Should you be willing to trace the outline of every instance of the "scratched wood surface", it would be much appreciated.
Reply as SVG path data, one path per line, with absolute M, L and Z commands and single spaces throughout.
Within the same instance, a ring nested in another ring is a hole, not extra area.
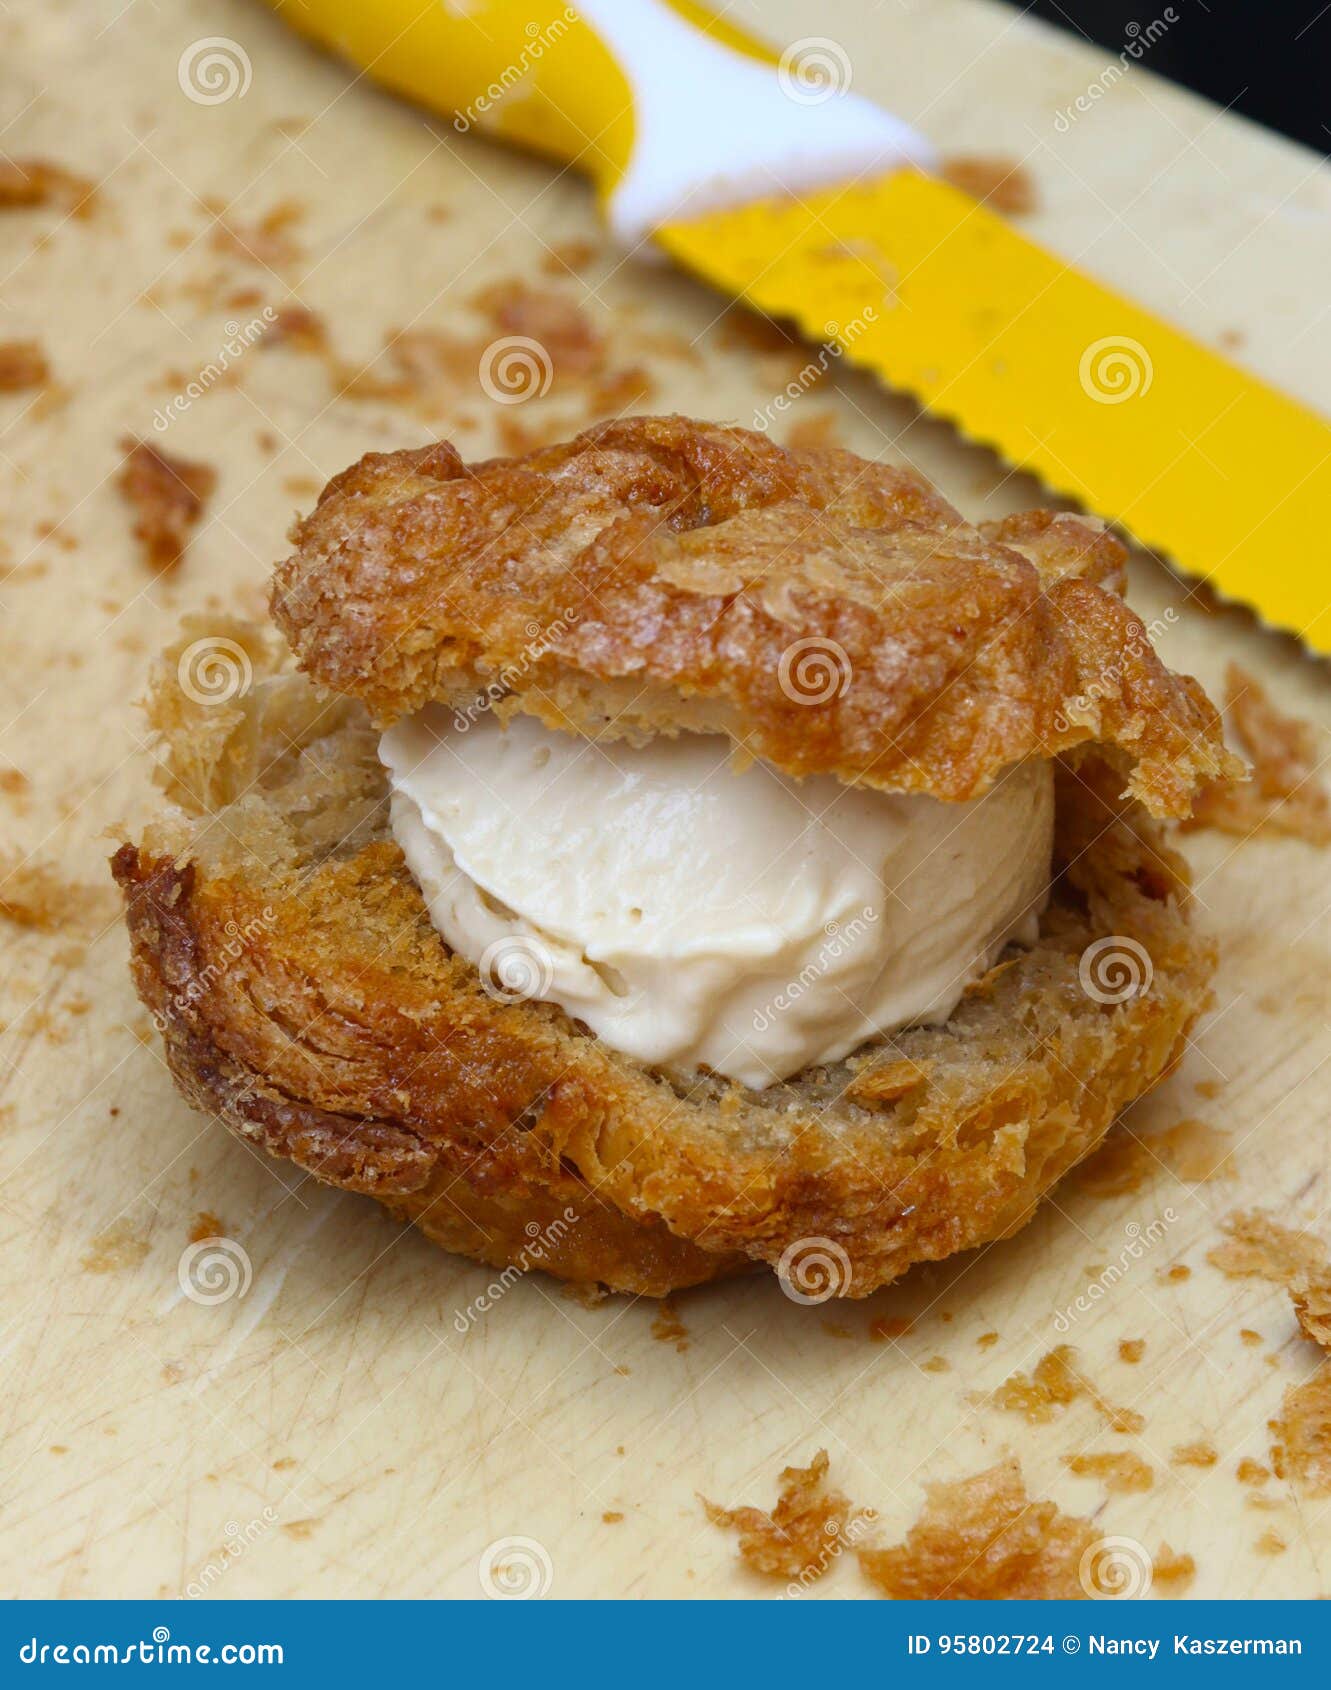
M 1302 844 L 1193 837 L 1201 920 L 1224 946 L 1215 999 L 1180 1072 L 1133 1115 L 1138 1132 L 1198 1116 L 1228 1137 L 1234 1177 L 1191 1184 L 1162 1168 L 1118 1197 L 1065 1187 L 1020 1238 L 850 1306 L 800 1309 L 762 1280 L 681 1298 L 684 1348 L 654 1334 L 655 1307 L 616 1299 L 586 1308 L 537 1275 L 508 1289 L 480 1319 L 458 1322 L 495 1275 L 437 1252 L 375 1208 L 267 1161 L 179 1103 L 126 975 L 124 938 L 105 899 L 54 933 L 0 924 L 0 1234 L 3 1470 L 0 1587 L 29 1595 L 476 1594 L 481 1557 L 498 1538 L 534 1539 L 561 1595 L 764 1594 L 695 1498 L 771 1502 L 777 1469 L 826 1446 L 841 1484 L 896 1540 L 919 1510 L 924 1478 L 963 1476 L 1014 1450 L 1033 1490 L 1155 1550 L 1162 1539 L 1197 1558 L 1196 1595 L 1313 1595 L 1331 1589 L 1331 1517 L 1274 1480 L 1257 1510 L 1234 1474 L 1242 1456 L 1265 1461 L 1281 1392 L 1316 1365 L 1279 1291 L 1224 1279 L 1204 1258 L 1230 1208 L 1255 1201 L 1328 1233 L 1327 858 Z M 140 561 L 114 480 L 123 435 L 153 433 L 153 419 L 263 307 L 297 297 L 326 320 L 341 359 L 359 365 L 404 324 L 485 332 L 470 302 L 484 284 L 521 275 L 576 300 L 609 340 L 611 365 L 652 371 L 651 407 L 752 420 L 803 362 L 739 341 L 701 288 L 597 250 L 576 277 L 546 275 L 550 247 L 597 236 L 580 184 L 426 121 L 291 39 L 261 7 L 230 0 L 162 9 L 23 2 L 0 18 L 0 114 L 7 151 L 56 160 L 100 185 L 91 217 L 45 208 L 0 216 L 0 339 L 40 338 L 63 393 L 0 395 L 0 771 L 0 849 L 101 889 L 112 829 L 144 814 L 150 765 L 133 697 L 183 612 L 256 611 L 292 512 L 359 453 L 451 432 L 472 455 L 496 449 L 499 421 L 581 427 L 598 401 L 573 379 L 527 407 L 495 407 L 473 380 L 454 384 L 435 419 L 390 398 L 335 398 L 327 360 L 290 343 L 252 346 L 170 422 L 164 444 L 218 468 L 218 492 L 181 568 L 155 579 Z M 856 79 L 946 145 L 1025 157 L 1041 194 L 1033 232 L 1319 404 L 1331 404 L 1322 278 L 1331 183 L 1309 155 L 1135 73 L 1062 134 L 1052 118 L 1102 76 L 1109 56 L 975 2 L 883 7 L 787 0 L 762 7 L 771 34 L 832 36 L 850 53 Z M 830 415 L 848 445 L 912 459 L 970 514 L 1035 503 L 1039 490 L 859 378 L 836 371 L 780 422 Z M 1214 682 L 1235 655 L 1269 681 L 1283 704 L 1331 725 L 1325 671 L 1239 614 L 1210 615 L 1156 563 L 1137 560 L 1133 591 L 1172 660 Z M 1145 1415 L 1140 1436 L 1107 1434 L 1085 1403 L 1043 1429 L 969 1401 L 1068 1336 L 1104 1395 Z M 245 1253 L 245 1293 L 211 1305 L 182 1296 L 178 1274 L 191 1232 L 216 1227 Z M 244 96 L 200 105 L 181 91 L 180 55 L 206 35 L 240 43 L 252 74 Z M 1112 1497 L 1061 1459 L 1085 1449 L 1133 1449 L 1154 1471 L 1150 1492 Z M 1139 1236 L 1157 1240 L 1066 1334 L 1059 1316 Z M 1210 1469 L 1173 1465 L 1174 1447 L 1204 1439 L 1218 1452 Z M 839 1564 L 817 1593 L 865 1595 L 854 1566 Z M 914 1316 L 905 1337 L 873 1343 L 868 1325 Z M 1120 1338 L 1146 1340 L 1140 1364 L 1119 1361 Z

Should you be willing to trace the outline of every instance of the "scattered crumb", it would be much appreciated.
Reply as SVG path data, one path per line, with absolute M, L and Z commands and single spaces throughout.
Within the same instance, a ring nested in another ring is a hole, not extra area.
M 120 489 L 137 514 L 133 534 L 142 543 L 145 561 L 157 573 L 171 570 L 180 560 L 188 539 L 216 485 L 216 471 L 209 465 L 171 457 L 147 442 L 125 438 L 120 448 L 127 453 L 119 479 Z
M 186 1376 L 186 1369 L 179 1363 L 175 1361 L 167 1361 L 161 1369 L 161 1375 L 163 1382 L 169 1385 L 179 1384 Z
M 188 1242 L 195 1243 L 210 1238 L 225 1236 L 227 1231 L 225 1224 L 217 1215 L 205 1210 L 197 1214 L 188 1232 Z
M 1220 1082 L 1208 1079 L 1203 1079 L 1195 1083 L 1194 1089 L 1198 1095 L 1207 1100 L 1213 1100 L 1218 1097 L 1222 1088 Z
M 1137 1433 L 1144 1428 L 1144 1418 L 1136 1410 L 1111 1406 L 1075 1366 L 1076 1353 L 1069 1345 L 1059 1345 L 1042 1357 L 1030 1375 L 1017 1371 L 986 1397 L 973 1395 L 969 1399 L 978 1406 L 992 1406 L 1003 1411 L 1021 1414 L 1029 1424 L 1047 1424 L 1075 1400 L 1082 1398 L 1091 1401 L 1114 1431 Z
M 283 1523 L 281 1529 L 291 1537 L 300 1540 L 308 1539 L 312 1534 L 315 1528 L 321 1523 L 319 1519 L 314 1517 L 306 1517 L 292 1521 Z
M 1106 1492 L 1126 1494 L 1145 1492 L 1154 1487 L 1155 1472 L 1142 1458 L 1130 1451 L 1088 1452 L 1063 1457 L 1064 1463 L 1074 1475 L 1101 1478 Z
M 1237 350 L 1243 346 L 1246 338 L 1242 330 L 1232 328 L 1221 330 L 1217 337 L 1217 344 L 1224 350 Z
M 943 1355 L 935 1355 L 920 1364 L 921 1370 L 932 1373 L 941 1373 L 951 1371 L 951 1364 Z
M 225 208 L 210 207 L 217 216 L 217 226 L 210 240 L 214 250 L 236 256 L 269 269 L 297 263 L 304 254 L 292 231 L 304 214 L 304 208 L 296 201 L 284 199 L 253 223 L 242 223 L 225 216 Z
M 1152 1591 L 1163 1597 L 1179 1597 L 1192 1584 L 1196 1570 L 1195 1559 L 1189 1554 L 1175 1554 L 1167 1543 L 1163 1543 L 1153 1559 L 1153 1566 L 1151 1587 Z
M 1271 1464 L 1277 1477 L 1290 1480 L 1314 1495 L 1331 1494 L 1331 1362 L 1327 1362 L 1305 1383 L 1288 1388 L 1282 1400 L 1280 1417 L 1268 1423 L 1275 1439 L 1271 1451 Z
M 62 1455 L 68 1452 L 68 1446 L 61 1444 L 54 1444 L 49 1447 L 49 1453 L 56 1455 Z
M 1311 724 L 1277 710 L 1255 677 L 1231 662 L 1226 677 L 1229 720 L 1241 747 L 1253 766 L 1249 782 L 1218 781 L 1203 789 L 1194 800 L 1192 818 L 1181 825 L 1186 829 L 1209 827 L 1245 837 L 1264 829 L 1319 845 L 1331 844 L 1331 795 L 1315 776 L 1319 761 L 1318 737 Z
M 269 349 L 275 346 L 287 346 L 297 351 L 321 354 L 327 351 L 329 343 L 326 325 L 318 314 L 302 304 L 293 301 L 279 307 L 272 322 L 258 342 L 260 349 Z
M 786 1467 L 779 1476 L 780 1492 L 771 1514 L 750 1506 L 725 1510 L 700 1497 L 709 1520 L 718 1527 L 736 1529 L 739 1534 L 739 1555 L 752 1570 L 769 1576 L 790 1579 L 821 1576 L 830 1566 L 851 1523 L 871 1517 L 868 1511 L 857 1509 L 838 1491 L 825 1485 L 829 1461 L 825 1450 L 818 1450 L 808 1468 Z
M 288 1456 L 277 1459 L 272 1464 L 273 1471 L 284 1471 L 292 1469 L 297 1466 L 297 1460 L 293 1457 Z
M 523 337 L 537 341 L 552 363 L 555 376 L 585 377 L 600 372 L 606 364 L 606 341 L 576 301 L 551 289 L 533 288 L 521 280 L 513 279 L 492 284 L 475 295 L 472 301 L 498 335 Z
M 1145 1351 L 1146 1345 L 1144 1339 L 1121 1339 L 1118 1344 L 1118 1351 L 1120 1359 L 1125 1363 L 1133 1365 L 1139 1363 Z
M 0 392 L 18 392 L 41 386 L 49 379 L 49 366 L 39 343 L 34 340 L 0 342 Z
M 1175 1446 L 1170 1457 L 1171 1464 L 1208 1469 L 1216 1465 L 1219 1458 L 1216 1449 L 1209 1442 L 1197 1441 L 1191 1443 Z
M 1230 1140 L 1203 1121 L 1189 1116 L 1168 1129 L 1140 1139 L 1123 1129 L 1113 1134 L 1075 1170 L 1072 1176 L 1078 1188 L 1096 1196 L 1123 1195 L 1137 1191 L 1152 1177 L 1166 1169 L 1185 1181 L 1196 1182 L 1233 1177 L 1237 1170 L 1230 1154 Z
M 1287 1547 L 1285 1540 L 1276 1532 L 1272 1529 L 1267 1529 L 1256 1541 L 1254 1547 L 1259 1554 L 1273 1556 L 1284 1553 Z
M 994 1331 L 988 1331 L 978 1336 L 976 1340 L 977 1346 L 981 1348 L 989 1348 L 996 1344 L 999 1340 L 999 1334 Z
M 66 208 L 76 217 L 85 218 L 92 214 L 96 192 L 92 183 L 59 165 L 33 158 L 17 159 L 0 156 L 0 210 L 41 207 L 54 203 Z
M 0 859 L 0 916 L 19 926 L 45 933 L 77 931 L 92 932 L 110 915 L 112 897 L 98 888 L 67 881 L 50 864 L 14 859 L 8 866 Z
M 0 768 L 0 792 L 7 796 L 21 799 L 30 791 L 30 782 L 27 776 L 17 768 Z
M 598 248 L 593 242 L 586 240 L 572 240 L 558 243 L 547 251 L 541 262 L 541 269 L 547 274 L 561 277 L 584 270 L 596 255 Z
M 624 1514 L 619 1511 L 604 1511 L 601 1517 L 604 1524 L 614 1524 L 621 1523 L 624 1518 Z
M 1331 1270 L 1322 1241 L 1311 1233 L 1289 1229 L 1259 1210 L 1234 1211 L 1221 1223 L 1229 1241 L 1208 1252 L 1208 1260 L 1231 1278 L 1259 1277 L 1288 1290 L 1300 1329 L 1307 1338 L 1331 1350 Z M 1240 1335 L 1249 1343 L 1261 1342 L 1260 1335 L 1243 1330 Z
M 1018 216 L 1032 213 L 1039 209 L 1039 196 L 1033 177 L 1020 161 L 996 155 L 955 155 L 945 156 L 942 161 L 942 176 L 952 185 L 1004 215 Z
M 652 1324 L 652 1336 L 659 1341 L 674 1344 L 676 1350 L 682 1353 L 690 1347 L 689 1331 L 680 1318 L 672 1299 L 666 1296 L 660 1303 Z
M 1239 1483 L 1246 1485 L 1261 1486 L 1268 1482 L 1272 1475 L 1271 1470 L 1264 1465 L 1251 1458 L 1245 1457 L 1237 1465 L 1236 1474 Z
M 1163 1284 L 1180 1283 L 1190 1279 L 1192 1271 L 1188 1264 L 1176 1263 L 1168 1267 L 1157 1271 L 1156 1276 L 1157 1282 Z
M 892 1341 L 907 1335 L 913 1328 L 914 1322 L 911 1318 L 899 1316 L 880 1317 L 872 1321 L 869 1326 L 869 1336 L 874 1342 Z
M 1240 1340 L 1246 1345 L 1250 1347 L 1258 1345 L 1263 1341 L 1260 1333 L 1250 1328 L 1240 1328 L 1239 1333 Z
M 1013 1458 L 958 1482 L 935 1482 L 927 1485 L 925 1506 L 903 1543 L 889 1549 L 865 1548 L 856 1552 L 863 1573 L 884 1595 L 896 1599 L 1015 1599 L 1082 1598 L 1085 1594 L 1078 1572 L 1097 1537 L 1089 1521 L 1062 1514 L 1052 1502 L 1031 1500 L 1026 1491 L 1019 1463 Z
M 136 1234 L 129 1219 L 121 1219 L 94 1237 L 88 1250 L 81 1259 L 81 1265 L 85 1272 L 104 1274 L 138 1266 L 146 1259 L 151 1248 L 148 1240 Z

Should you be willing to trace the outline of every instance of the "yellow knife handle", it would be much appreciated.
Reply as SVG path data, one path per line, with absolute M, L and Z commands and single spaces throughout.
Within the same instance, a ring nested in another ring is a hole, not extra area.
M 933 164 L 927 144 L 899 121 L 850 91 L 851 64 L 834 42 L 810 38 L 780 55 L 690 0 L 454 0 L 270 0 L 282 17 L 302 32 L 356 63 L 377 80 L 447 116 L 459 134 L 474 129 L 574 165 L 592 177 L 620 235 L 635 240 L 665 221 L 787 188 L 793 191 L 901 163 Z

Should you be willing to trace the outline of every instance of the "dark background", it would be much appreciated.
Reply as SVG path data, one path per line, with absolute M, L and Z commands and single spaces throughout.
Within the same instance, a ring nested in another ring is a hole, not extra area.
M 1169 0 L 1179 19 L 1137 61 L 1158 75 L 1174 80 L 1324 153 L 1331 151 L 1331 0 Z M 1129 38 L 1129 24 L 1147 25 L 1162 16 L 1166 0 L 1141 0 L 1135 5 L 1113 0 L 1012 0 L 1019 8 L 1118 53 Z

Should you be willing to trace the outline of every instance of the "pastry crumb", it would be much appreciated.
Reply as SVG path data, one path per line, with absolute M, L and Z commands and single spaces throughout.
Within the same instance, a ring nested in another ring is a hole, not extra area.
M 1171 1464 L 1206 1469 L 1215 1466 L 1219 1458 L 1218 1453 L 1211 1443 L 1199 1440 L 1194 1442 L 1175 1446 L 1170 1457 Z
M 67 932 L 92 932 L 110 913 L 112 900 L 97 888 L 68 881 L 51 864 L 12 858 L 7 862 L 0 858 L 0 916 L 18 926 L 44 933 Z
M 1100 1478 L 1107 1493 L 1128 1494 L 1146 1492 L 1153 1488 L 1156 1474 L 1148 1463 L 1131 1451 L 1085 1452 L 1063 1457 L 1064 1464 L 1075 1476 Z
M 680 1318 L 672 1299 L 668 1297 L 662 1299 L 652 1322 L 652 1337 L 663 1343 L 672 1343 L 680 1354 L 688 1349 L 691 1341 L 688 1329 Z
M 190 535 L 216 485 L 216 472 L 210 465 L 170 456 L 147 442 L 128 437 L 121 441 L 121 448 L 126 454 L 118 485 L 137 516 L 133 532 L 142 545 L 144 559 L 156 574 L 170 571 L 179 563 Z
M 1237 664 L 1230 663 L 1226 677 L 1228 715 L 1237 738 L 1252 767 L 1250 781 L 1218 780 L 1197 793 L 1191 818 L 1181 824 L 1186 829 L 1210 828 L 1244 837 L 1266 830 L 1321 846 L 1331 844 L 1331 794 L 1316 775 L 1320 761 L 1318 735 L 1310 723 L 1279 711 L 1255 677 Z
M 952 154 L 942 159 L 942 175 L 950 184 L 1003 214 L 1014 216 L 1028 215 L 1039 209 L 1038 191 L 1033 176 L 1019 160 L 999 155 L 979 154 Z
M 137 1266 L 145 1260 L 150 1250 L 149 1241 L 138 1234 L 129 1220 L 125 1219 L 116 1222 L 93 1238 L 89 1248 L 81 1259 L 81 1267 L 88 1273 L 106 1274 Z
M 222 1237 L 226 1235 L 226 1225 L 217 1215 L 205 1210 L 197 1214 L 188 1231 L 187 1242 L 196 1243 L 209 1238 Z
M 1277 1477 L 1288 1480 L 1315 1496 L 1331 1494 L 1331 1362 L 1325 1362 L 1313 1376 L 1302 1384 L 1288 1388 L 1282 1400 L 1280 1416 L 1268 1423 L 1274 1439 L 1271 1450 L 1271 1465 Z
M 1121 1339 L 1118 1343 L 1118 1351 L 1120 1359 L 1127 1364 L 1134 1365 L 1140 1362 L 1146 1348 L 1145 1339 Z
M 969 1400 L 977 1406 L 988 1406 L 1022 1415 L 1029 1425 L 1047 1424 L 1077 1399 L 1087 1399 L 1101 1412 L 1113 1430 L 1134 1433 L 1144 1429 L 1144 1417 L 1135 1410 L 1115 1407 L 1108 1403 L 1075 1365 L 1076 1351 L 1067 1345 L 1059 1345 L 1042 1357 L 1030 1374 L 1017 1371 L 986 1396 L 972 1394 Z
M 49 380 L 49 366 L 39 343 L 35 340 L 13 340 L 0 342 L 0 392 L 18 392 L 42 386 Z
M 856 1552 L 862 1572 L 883 1595 L 895 1599 L 1016 1599 L 1081 1598 L 1087 1595 L 1079 1576 L 1082 1560 L 1096 1543 L 1096 1533 L 1088 1520 L 1063 1515 L 1054 1503 L 1029 1498 L 1018 1461 L 1010 1459 L 963 1480 L 927 1483 L 925 1506 L 903 1542 L 892 1548 L 862 1548 Z
M 779 1476 L 780 1492 L 771 1513 L 752 1507 L 726 1509 L 700 1498 L 709 1519 L 716 1526 L 739 1531 L 739 1555 L 751 1569 L 763 1575 L 791 1580 L 822 1577 L 839 1552 L 847 1531 L 855 1522 L 873 1518 L 870 1511 L 855 1508 L 842 1493 L 826 1484 L 829 1462 L 826 1450 L 818 1450 L 808 1468 L 786 1467 Z

